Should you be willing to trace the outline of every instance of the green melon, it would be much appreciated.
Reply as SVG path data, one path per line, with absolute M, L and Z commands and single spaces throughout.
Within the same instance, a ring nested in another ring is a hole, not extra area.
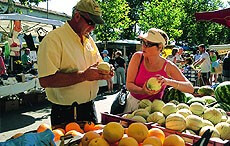
M 230 124 L 226 122 L 220 122 L 222 123 L 218 123 L 215 127 L 220 134 L 220 138 L 224 140 L 230 140 Z
M 135 116 L 130 119 L 138 122 L 145 123 L 146 123 L 146 120 L 141 116 Z
M 160 112 L 155 112 L 151 114 L 150 114 L 147 119 L 147 122 L 151 122 L 161 124 L 161 125 L 165 123 L 165 119 L 164 115 Z
M 198 94 L 202 95 L 203 96 L 210 96 L 214 95 L 214 90 L 209 86 L 203 86 L 198 89 Z
M 162 113 L 166 116 L 167 116 L 173 113 L 176 113 L 177 111 L 176 105 L 172 103 L 169 103 L 165 104 L 162 108 Z
M 142 108 L 143 109 L 151 105 L 153 103 L 148 99 L 144 99 L 140 101 L 139 100 L 138 107 L 138 108 Z
M 205 108 L 202 104 L 198 102 L 195 102 L 191 104 L 189 108 L 189 109 L 193 114 L 198 115 L 202 115 L 205 109 Z
M 174 114 L 170 114 L 166 119 L 166 124 L 165 122 L 166 128 L 173 130 L 179 131 L 183 131 L 186 127 L 186 121 L 184 117 L 184 116 L 181 115 L 177 113 L 172 113 Z
M 203 118 L 210 121 L 215 125 L 220 122 L 221 122 L 222 115 L 220 111 L 218 109 L 214 108 L 208 108 L 208 109 L 204 111 Z
M 154 100 L 153 101 L 151 105 L 151 111 L 154 112 L 159 111 L 160 113 L 162 108 L 165 104 L 162 100 L 156 99 Z
M 185 94 L 185 93 L 182 92 L 178 90 L 173 88 L 174 87 L 171 87 L 167 89 L 162 99 L 165 103 L 167 103 L 172 100 L 175 100 L 181 103 L 186 103 L 188 100 Z
M 189 106 L 187 104 L 183 103 L 179 103 L 177 106 L 177 108 L 178 110 L 183 109 L 189 109 Z
M 203 126 L 199 132 L 199 136 L 202 136 L 206 130 L 207 131 L 209 128 L 211 132 L 212 131 L 213 132 L 211 136 L 211 137 L 215 137 L 220 138 L 220 134 L 215 127 L 211 126 L 204 126 L 204 128 Z
M 186 128 L 189 129 L 193 130 L 194 131 L 198 131 L 202 128 L 200 127 L 203 127 L 203 119 L 201 117 L 194 115 L 190 115 L 186 117 Z
M 210 96 L 202 96 L 204 97 L 200 97 L 205 100 L 205 104 L 207 105 L 213 103 L 217 101 L 214 97 Z
M 203 126 L 213 126 L 214 128 L 214 126 L 211 121 L 203 119 Z
M 205 100 L 199 97 L 196 97 L 191 99 L 186 103 L 190 105 L 191 104 L 195 102 L 198 102 L 204 105 L 205 105 Z
M 230 103 L 230 81 L 225 81 L 227 82 L 224 82 L 218 85 L 215 90 L 215 96 L 217 100 L 227 104 L 228 106 Z
M 141 116 L 145 119 L 149 116 L 149 112 L 147 110 L 143 109 L 138 109 L 134 111 L 133 114 L 135 116 Z
M 155 77 L 152 77 L 148 79 L 147 83 L 147 87 L 149 90 L 153 90 L 157 91 L 161 89 L 162 86 L 160 82 L 159 84 L 159 80 Z

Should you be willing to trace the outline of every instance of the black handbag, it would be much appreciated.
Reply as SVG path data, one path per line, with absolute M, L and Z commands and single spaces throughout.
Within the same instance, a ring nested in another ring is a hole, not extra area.
M 110 114 L 119 114 L 123 113 L 126 105 L 127 99 L 127 95 L 128 97 L 129 92 L 126 88 L 124 84 L 122 88 L 123 89 L 121 89 L 113 102 L 111 107 Z M 138 68 L 138 72 L 139 71 L 140 65 L 144 57 L 143 58 L 143 54 L 142 54 Z
M 127 99 L 127 95 L 128 97 L 129 92 L 124 85 L 121 90 L 120 90 L 112 104 L 110 112 L 112 114 L 116 114 L 114 115 L 118 114 L 123 113 L 126 105 Z

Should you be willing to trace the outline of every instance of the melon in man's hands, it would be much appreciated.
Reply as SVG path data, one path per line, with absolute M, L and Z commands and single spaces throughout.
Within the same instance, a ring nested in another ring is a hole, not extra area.
M 159 81 L 156 77 L 152 77 L 148 79 L 147 83 L 147 87 L 149 90 L 153 90 L 157 91 L 161 89 L 162 85 L 161 87 L 161 83 L 157 82 Z
M 102 63 L 99 63 L 97 67 L 98 69 L 99 71 L 100 69 L 100 73 L 105 74 L 109 74 L 111 70 L 111 65 L 109 63 L 105 62 L 100 62 Z

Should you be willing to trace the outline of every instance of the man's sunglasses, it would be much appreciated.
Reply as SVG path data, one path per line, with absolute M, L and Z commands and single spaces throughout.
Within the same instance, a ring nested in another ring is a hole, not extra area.
M 142 40 L 140 41 L 142 45 L 145 45 L 143 46 L 150 48 L 148 47 L 158 46 L 160 44 L 158 43 L 146 42 Z
M 80 15 L 86 22 L 88 25 L 94 26 L 95 24 L 92 20 L 88 19 L 83 15 Z

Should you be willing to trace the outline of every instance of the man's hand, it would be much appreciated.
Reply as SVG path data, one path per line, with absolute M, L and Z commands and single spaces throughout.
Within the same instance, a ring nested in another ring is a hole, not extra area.
M 97 63 L 92 65 L 83 72 L 83 74 L 86 80 L 88 81 L 103 80 L 107 80 L 111 78 L 112 78 L 113 74 L 114 76 L 114 72 L 113 70 L 108 74 L 101 74 L 99 70 L 97 69 L 98 61 Z

